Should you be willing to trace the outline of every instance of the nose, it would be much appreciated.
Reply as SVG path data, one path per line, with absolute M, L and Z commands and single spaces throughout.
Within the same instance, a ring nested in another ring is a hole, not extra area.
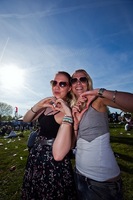
M 77 84 L 81 84 L 81 82 L 78 78 L 77 80 Z
M 59 90 L 60 87 L 58 82 L 55 86 L 55 88 L 58 88 Z

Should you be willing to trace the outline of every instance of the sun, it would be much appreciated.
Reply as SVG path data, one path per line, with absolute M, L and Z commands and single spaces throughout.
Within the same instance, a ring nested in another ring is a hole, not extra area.
M 22 87 L 24 83 L 24 70 L 20 68 L 19 67 L 14 65 L 9 65 L 11 66 L 5 66 L 1 69 L 0 70 L 0 80 L 2 87 L 6 89 L 7 87 L 9 90 L 9 87 L 12 91 L 12 89 L 16 89 Z

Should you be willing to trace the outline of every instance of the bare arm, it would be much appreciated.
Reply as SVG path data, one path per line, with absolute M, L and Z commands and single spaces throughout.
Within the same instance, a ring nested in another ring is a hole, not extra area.
M 117 92 L 106 90 L 103 93 L 103 97 L 104 97 L 111 100 L 111 102 L 109 106 L 114 107 L 115 107 L 124 111 L 129 112 L 133 112 L 133 95 L 132 93 L 117 91 Z M 113 100 L 113 98 L 115 98 L 114 101 L 114 103 Z M 112 101 L 113 103 L 112 105 Z
M 120 109 L 127 112 L 133 112 L 133 95 L 132 93 L 117 91 L 117 92 L 109 90 L 104 90 L 102 96 L 103 97 L 104 97 L 102 101 L 103 101 L 103 103 L 107 106 L 109 106 Z M 93 95 L 98 96 L 99 89 L 93 89 L 95 90 L 88 91 L 80 95 L 85 97 L 89 96 L 88 97 Z
M 72 145 L 72 136 L 73 132 L 72 129 L 73 131 L 72 123 L 64 122 L 62 120 L 62 122 L 59 129 L 55 140 L 53 144 L 53 155 L 55 160 L 59 161 L 63 159 L 70 150 Z M 62 99 L 60 101 L 58 98 L 57 102 L 60 102 L 62 107 L 62 112 L 71 119 L 72 119 L 72 116 L 70 108 L 64 103 Z
M 25 122 L 29 122 L 34 121 L 37 119 L 38 119 L 39 115 L 47 108 L 45 107 L 51 107 L 53 110 L 53 106 L 49 103 L 52 101 L 53 101 L 53 97 L 48 97 L 44 99 L 43 99 L 34 105 L 31 109 L 27 111 L 23 118 L 24 123 Z

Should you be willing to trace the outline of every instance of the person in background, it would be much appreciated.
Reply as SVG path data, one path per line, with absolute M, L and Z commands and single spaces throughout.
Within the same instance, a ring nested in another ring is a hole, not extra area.
M 133 94 L 127 93 L 128 92 L 111 91 L 103 88 L 99 89 L 93 89 L 93 83 L 91 78 L 87 72 L 83 69 L 79 69 L 74 72 L 71 79 L 73 98 L 72 106 L 72 111 L 74 119 L 74 131 L 77 138 L 76 147 L 76 152 L 75 181 L 77 188 L 78 200 L 122 200 L 122 184 L 120 172 L 120 169 L 117 163 L 113 152 L 110 143 L 110 136 L 108 120 L 107 106 L 124 110 L 131 112 L 133 111 Z
M 32 147 L 33 147 L 37 137 L 39 130 L 39 128 L 36 130 L 31 131 L 29 137 L 28 136 L 27 146 L 29 151 L 30 151 Z
M 38 135 L 36 141 L 30 151 L 27 162 L 23 182 L 21 199 L 26 200 L 32 200 L 30 199 L 39 200 L 74 200 L 76 199 L 76 195 L 74 183 L 73 171 L 71 161 L 68 155 L 71 148 L 73 131 L 72 130 L 73 119 L 69 105 L 71 101 L 71 97 L 70 90 L 71 92 L 70 76 L 67 72 L 59 71 L 55 76 L 54 80 L 51 81 L 53 96 L 49 97 L 43 99 L 37 103 L 27 112 L 23 118 L 23 122 L 30 122 L 38 119 L 40 130 Z

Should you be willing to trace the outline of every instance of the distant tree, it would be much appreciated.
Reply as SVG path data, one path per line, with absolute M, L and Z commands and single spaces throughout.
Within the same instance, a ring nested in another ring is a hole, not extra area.
M 111 113 L 109 109 L 109 107 L 107 107 L 107 111 L 108 115 L 108 117 Z
M 8 115 L 9 116 L 5 116 L 5 115 L 1 117 L 1 121 L 11 121 L 13 119 L 12 116 Z
M 12 106 L 7 104 L 7 103 L 0 102 L 0 120 L 1 120 L 3 116 L 10 116 L 13 112 L 13 107 Z

